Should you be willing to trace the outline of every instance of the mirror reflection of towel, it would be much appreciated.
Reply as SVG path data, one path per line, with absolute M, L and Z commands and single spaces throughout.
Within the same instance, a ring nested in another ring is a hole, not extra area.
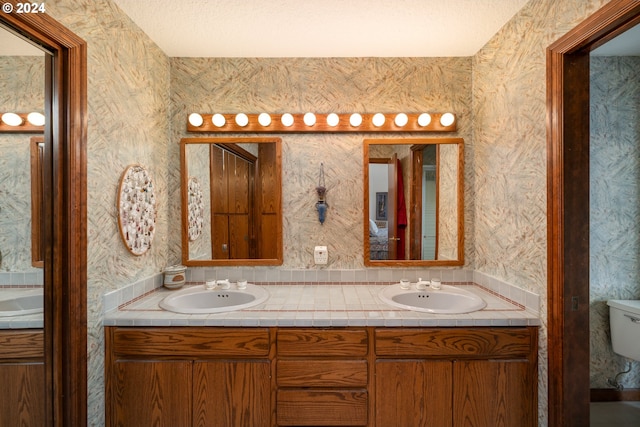
M 405 232 L 407 225 L 406 205 L 405 201 L 404 190 L 402 166 L 400 160 L 397 160 L 397 184 L 396 182 L 397 190 L 397 201 L 396 206 L 397 210 L 396 214 L 397 222 L 397 230 L 398 244 L 396 250 L 396 259 L 401 260 L 405 260 Z

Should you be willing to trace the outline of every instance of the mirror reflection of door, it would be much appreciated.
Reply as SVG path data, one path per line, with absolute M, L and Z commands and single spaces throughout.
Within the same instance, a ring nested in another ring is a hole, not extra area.
M 435 260 L 437 255 L 438 229 L 438 188 L 437 145 L 428 145 L 421 151 L 422 159 L 422 175 L 421 179 L 422 187 L 422 215 L 421 250 L 420 259 L 425 260 Z
M 365 187 L 365 265 L 386 265 L 390 266 L 413 265 L 463 265 L 463 172 L 464 157 L 463 140 L 459 138 L 434 138 L 430 139 L 366 139 L 364 143 Z
M 43 313 L 21 314 L 25 311 L 18 309 L 11 304 L 16 298 L 34 294 L 42 295 L 44 283 L 42 250 L 39 217 L 32 214 L 39 212 L 42 181 L 43 136 L 14 130 L 5 125 L 0 133 L 0 304 L 3 308 L 0 312 L 0 412 L 0 425 L 41 426 L 45 424 L 45 408 L 46 396 L 44 356 Z M 45 94 L 45 53 L 0 26 L 0 114 L 11 112 L 16 113 L 44 112 Z
M 281 177 L 281 140 L 277 138 L 186 138 L 181 141 L 181 158 L 183 225 L 183 264 L 188 265 L 280 265 L 282 260 Z
M 255 258 L 255 245 L 250 245 L 254 231 L 253 200 L 256 162 L 257 158 L 247 151 L 236 146 L 233 152 L 228 148 L 211 144 L 211 170 L 213 178 L 211 182 L 212 247 L 212 252 L 215 259 L 244 259 Z

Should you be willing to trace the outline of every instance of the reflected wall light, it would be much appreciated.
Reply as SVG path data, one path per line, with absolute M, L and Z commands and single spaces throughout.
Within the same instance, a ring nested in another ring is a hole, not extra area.
M 440 120 L 440 124 L 443 126 L 447 127 L 453 124 L 455 120 L 455 116 L 451 113 L 446 113 L 441 116 Z
M 271 123 L 271 117 L 268 113 L 264 113 L 264 112 L 258 115 L 258 122 L 263 126 L 265 127 L 270 125 Z
M 316 117 L 314 113 L 308 112 L 304 115 L 303 119 L 304 123 L 308 126 L 313 126 L 316 122 Z
M 292 114 L 288 113 L 284 113 L 281 118 L 281 122 L 285 127 L 289 127 L 293 125 L 294 121 Z
M 373 122 L 374 126 L 378 127 L 382 126 L 385 122 L 386 119 L 385 118 L 384 114 L 380 113 L 376 113 L 373 117 L 372 120 L 372 124 Z
M 45 117 L 42 113 L 36 112 L 32 112 L 27 115 L 27 120 L 31 125 L 36 126 L 44 126 L 45 124 Z
M 225 117 L 221 114 L 217 113 L 212 116 L 212 123 L 217 127 L 221 127 L 225 125 L 226 121 Z
M 353 113 L 350 117 L 349 121 L 350 121 L 351 126 L 356 127 L 361 125 L 363 120 L 361 115 L 358 113 Z
M 428 113 L 422 113 L 418 118 L 418 124 L 422 127 L 428 126 L 431 122 L 431 115 Z
M 404 127 L 408 122 L 408 116 L 404 113 L 400 113 L 396 115 L 394 121 L 397 127 Z
M 338 125 L 339 121 L 339 116 L 335 113 L 331 113 L 327 116 L 326 120 L 328 125 L 332 127 L 334 127 Z
M 241 127 L 245 127 L 248 124 L 249 120 L 247 115 L 243 113 L 238 113 L 235 117 L 235 121 L 237 125 Z
M 188 118 L 189 123 L 193 126 L 198 127 L 202 126 L 203 122 L 204 124 L 204 120 L 203 118 L 200 114 L 196 113 L 191 113 Z M 31 122 L 30 116 L 28 119 Z M 32 112 L 29 116 L 33 114 Z
M 23 120 L 18 114 L 14 113 L 8 113 L 10 112 L 2 114 L 1 118 L 2 122 L 9 126 L 20 126 L 23 122 Z

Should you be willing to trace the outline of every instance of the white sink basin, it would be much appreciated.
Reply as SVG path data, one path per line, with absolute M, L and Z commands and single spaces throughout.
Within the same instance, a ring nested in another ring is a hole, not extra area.
M 6 298 L 0 293 L 0 317 L 4 317 L 34 314 L 43 312 L 43 291 L 39 289 L 38 290 L 20 291 L 9 291 Z
M 247 284 L 246 289 L 237 289 L 219 290 L 221 289 L 208 290 L 201 286 L 195 286 L 174 291 L 162 300 L 159 304 L 162 309 L 178 313 L 191 314 L 198 314 L 215 313 L 245 309 L 262 303 L 267 300 L 269 294 L 264 288 L 251 284 Z
M 437 314 L 456 314 L 467 313 L 477 311 L 482 309 L 486 306 L 486 302 L 479 296 L 473 293 L 463 289 L 448 285 L 442 285 L 440 289 L 436 290 L 429 288 L 425 290 L 409 289 L 405 290 L 400 288 L 400 284 L 396 284 L 385 287 L 379 294 L 383 302 L 392 306 L 408 310 L 432 313 Z

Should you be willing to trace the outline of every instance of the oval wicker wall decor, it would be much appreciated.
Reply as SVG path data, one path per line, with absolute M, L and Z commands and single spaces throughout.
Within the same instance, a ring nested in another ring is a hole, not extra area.
M 188 183 L 188 226 L 189 240 L 194 241 L 198 239 L 202 232 L 204 220 L 204 206 L 203 193 L 199 182 L 196 177 L 190 177 Z
M 134 255 L 138 256 L 147 252 L 150 248 L 155 234 L 156 212 L 156 198 L 154 192 L 153 180 L 148 172 L 143 166 L 135 164 L 127 167 L 122 175 L 119 186 L 117 203 L 118 207 L 118 223 L 121 237 L 128 250 Z

